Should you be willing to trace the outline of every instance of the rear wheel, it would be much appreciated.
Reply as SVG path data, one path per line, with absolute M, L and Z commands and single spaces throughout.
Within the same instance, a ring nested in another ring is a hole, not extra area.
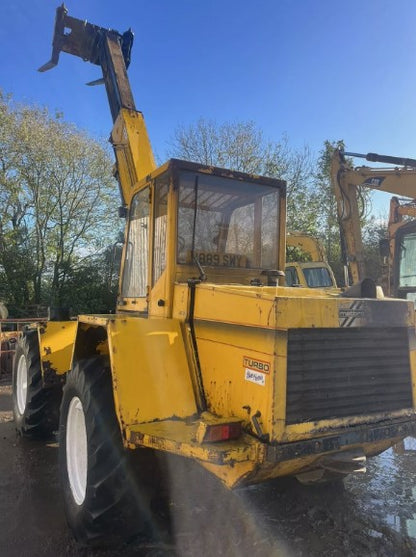
M 137 463 L 145 481 L 138 482 L 139 475 L 134 474 L 131 459 L 124 448 L 118 423 L 115 413 L 111 376 L 109 366 L 103 358 L 96 357 L 86 360 L 80 361 L 68 375 L 63 395 L 61 409 L 59 453 L 61 484 L 63 488 L 66 514 L 68 523 L 76 539 L 84 546 L 116 545 L 139 534 L 149 534 L 149 528 L 152 524 L 150 511 L 151 497 L 150 482 L 145 470 Z M 137 453 L 150 454 L 145 450 L 139 449 Z
M 37 329 L 24 332 L 17 342 L 14 361 L 12 382 L 13 388 L 13 413 L 17 431 L 24 436 L 46 438 L 51 436 L 58 429 L 59 407 L 61 396 L 61 387 L 46 388 L 43 386 Z

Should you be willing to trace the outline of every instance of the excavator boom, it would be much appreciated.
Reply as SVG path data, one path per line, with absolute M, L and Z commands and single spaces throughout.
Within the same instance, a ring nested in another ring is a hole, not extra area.
M 377 162 L 396 165 L 407 167 L 416 168 L 416 159 L 398 157 L 387 155 L 381 155 L 374 153 L 370 153 L 364 154 L 349 152 L 342 152 L 342 156 L 347 156 L 359 158 L 363 158 L 371 162 Z
M 396 231 L 403 225 L 402 216 L 413 217 L 415 212 L 415 204 L 412 200 L 416 199 L 416 160 L 414 159 L 372 153 L 364 154 L 335 150 L 332 157 L 331 166 L 331 179 L 337 202 L 340 230 L 344 248 L 344 255 L 349 268 L 351 277 L 354 283 L 362 281 L 366 276 L 366 271 L 363 250 L 358 199 L 360 195 L 360 188 L 367 188 L 392 194 L 396 196 L 409 198 L 407 202 L 399 201 L 397 197 L 392 198 L 389 223 L 389 238 L 391 255 L 395 252 Z M 346 157 L 356 157 L 363 158 L 369 161 L 397 165 L 393 167 L 371 167 L 363 166 L 353 167 L 351 163 Z M 387 280 L 387 292 L 390 293 L 390 280 Z M 394 256 L 390 255 L 390 267 Z
M 361 186 L 379 191 L 385 192 L 404 197 L 416 198 L 416 183 L 415 179 L 416 167 L 416 160 L 414 159 L 368 153 L 367 155 L 336 150 L 333 155 L 332 160 L 332 174 L 333 182 L 335 187 L 340 184 L 341 189 L 349 187 L 357 188 Z M 360 157 L 370 161 L 397 165 L 393 167 L 375 167 L 361 166 L 353 167 L 345 156 L 356 157 Z

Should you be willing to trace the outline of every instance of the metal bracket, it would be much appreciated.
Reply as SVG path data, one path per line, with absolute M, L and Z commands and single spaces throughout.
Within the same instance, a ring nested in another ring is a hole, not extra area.
M 56 11 L 55 25 L 52 46 L 52 55 L 50 60 L 38 69 L 42 72 L 48 71 L 58 64 L 60 51 L 71 54 L 101 67 L 103 71 L 103 77 L 89 83 L 90 85 L 105 84 L 114 122 L 117 117 L 121 108 L 136 109 L 127 76 L 126 70 L 129 66 L 134 35 L 130 29 L 123 34 L 111 29 L 106 29 L 69 16 L 67 9 L 63 3 Z

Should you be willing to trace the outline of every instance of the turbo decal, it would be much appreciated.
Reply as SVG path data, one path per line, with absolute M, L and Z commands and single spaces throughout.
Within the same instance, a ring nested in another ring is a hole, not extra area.
M 268 374 L 270 373 L 270 362 L 265 361 L 256 359 L 247 356 L 243 356 L 243 366 L 244 368 L 263 373 Z

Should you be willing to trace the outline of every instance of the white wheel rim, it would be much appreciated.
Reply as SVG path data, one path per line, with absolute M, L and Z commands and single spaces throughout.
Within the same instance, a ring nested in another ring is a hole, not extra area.
M 18 410 L 21 416 L 24 414 L 26 408 L 27 390 L 27 385 L 28 379 L 26 359 L 25 355 L 21 355 L 18 362 L 16 382 L 16 395 Z
M 80 505 L 84 502 L 86 493 L 88 456 L 87 455 L 87 438 L 84 413 L 82 403 L 78 397 L 73 397 L 70 403 L 67 418 L 66 441 L 66 454 L 67 470 L 71 492 L 76 503 Z

